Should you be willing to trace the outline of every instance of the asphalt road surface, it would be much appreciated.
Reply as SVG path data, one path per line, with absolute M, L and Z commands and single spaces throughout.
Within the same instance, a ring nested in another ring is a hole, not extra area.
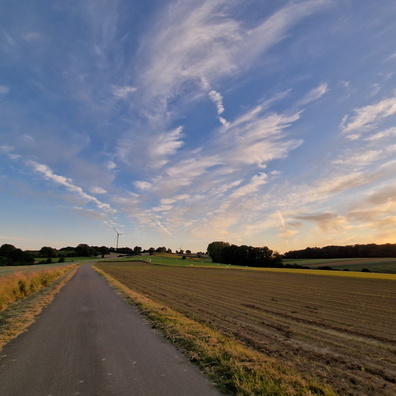
M 220 394 L 195 366 L 190 362 L 163 337 L 152 329 L 135 309 L 129 305 L 88 265 L 83 265 L 28 330 L 12 341 L 0 351 L 0 396 L 61 396 L 65 395 L 108 396 L 133 396 L 137 395 L 152 396 L 219 396 Z

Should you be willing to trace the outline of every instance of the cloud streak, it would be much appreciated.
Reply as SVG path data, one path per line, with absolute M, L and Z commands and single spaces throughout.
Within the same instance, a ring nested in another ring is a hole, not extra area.
M 353 140 L 358 137 L 363 133 L 371 130 L 376 127 L 376 123 L 386 118 L 396 114 L 396 96 L 395 96 L 380 101 L 376 103 L 359 108 L 354 111 L 355 115 L 350 122 L 344 121 L 345 125 L 342 126 L 342 132 L 350 135 Z
M 321 83 L 319 86 L 313 89 L 307 93 L 305 97 L 300 100 L 299 103 L 300 106 L 308 104 L 315 101 L 319 99 L 323 96 L 329 91 L 328 84 L 326 83 Z
M 112 208 L 109 204 L 103 203 L 93 196 L 85 193 L 81 187 L 75 185 L 72 180 L 63 176 L 55 174 L 48 166 L 44 165 L 30 159 L 27 163 L 34 171 L 39 173 L 46 179 L 64 187 L 69 191 L 74 193 L 85 200 L 89 202 L 93 202 L 98 208 L 110 214 L 115 214 L 116 210 Z

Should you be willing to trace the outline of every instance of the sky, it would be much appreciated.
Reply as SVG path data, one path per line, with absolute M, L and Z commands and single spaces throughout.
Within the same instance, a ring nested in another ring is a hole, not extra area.
M 80 244 L 115 246 L 116 229 L 120 234 L 119 245 L 204 251 L 213 240 L 241 245 L 266 246 L 281 253 L 306 247 L 368 243 L 396 243 L 396 2 L 392 0 L 156 0 L 2 0 L 0 6 L 0 244 L 9 243 L 23 249 L 58 248 Z

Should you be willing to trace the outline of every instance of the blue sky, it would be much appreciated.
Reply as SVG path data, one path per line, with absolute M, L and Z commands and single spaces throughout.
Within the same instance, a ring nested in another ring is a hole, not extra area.
M 138 0 L 2 0 L 0 10 L 0 244 L 9 243 L 24 249 L 38 249 L 44 246 L 59 247 L 80 244 L 115 246 L 114 226 L 121 233 L 120 246 L 165 247 L 175 249 L 205 250 L 209 242 L 218 240 L 271 248 L 281 252 L 313 246 L 396 242 L 396 4 L 394 0 L 312 0 L 304 1 L 222 0 L 148 1 Z

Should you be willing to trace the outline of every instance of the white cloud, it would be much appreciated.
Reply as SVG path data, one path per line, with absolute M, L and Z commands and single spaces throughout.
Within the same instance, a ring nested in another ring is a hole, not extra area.
M 33 168 L 33 170 L 43 175 L 45 179 L 55 182 L 56 184 L 64 186 L 68 191 L 75 193 L 80 197 L 87 201 L 92 202 L 99 208 L 109 213 L 116 213 L 116 210 L 112 208 L 109 204 L 104 203 L 100 201 L 96 198 L 86 193 L 79 187 L 74 184 L 72 180 L 63 176 L 55 174 L 49 167 L 43 164 L 37 163 L 36 161 L 31 160 L 26 163 Z
M 212 83 L 220 78 L 237 74 L 250 68 L 256 59 L 284 39 L 291 28 L 305 17 L 323 8 L 331 2 L 324 0 L 313 0 L 286 6 L 269 17 L 252 27 L 244 26 L 242 22 L 234 19 L 231 14 L 238 5 L 224 0 L 207 0 L 202 2 L 180 2 L 172 11 L 162 15 L 157 23 L 152 36 L 148 38 L 144 49 L 148 56 L 148 63 L 141 66 L 145 71 L 141 77 L 142 85 L 148 94 L 147 99 L 155 105 L 154 112 L 165 112 L 168 100 L 182 93 L 186 82 L 200 82 L 201 88 L 205 91 L 209 90 Z M 218 111 L 223 111 L 217 101 Z
M 106 221 L 107 218 L 105 214 L 92 209 L 89 209 L 81 207 L 72 207 L 71 210 L 81 216 L 82 216 L 96 220 Z
M 136 92 L 137 90 L 138 89 L 132 86 L 125 86 L 123 87 L 118 87 L 113 89 L 113 94 L 118 97 L 122 99 L 126 99 L 129 95 Z
M 224 112 L 223 99 L 223 98 L 220 93 L 215 91 L 216 90 L 212 90 L 209 92 L 209 96 L 213 102 L 216 106 L 217 111 L 218 115 L 220 115 Z
M 355 167 L 361 166 L 365 166 L 381 158 L 384 150 L 368 150 L 362 153 L 347 153 L 340 159 L 334 160 L 333 163 L 339 165 L 352 165 Z
M 320 213 L 318 214 L 297 216 L 296 218 L 300 220 L 307 221 L 312 221 L 318 226 L 320 230 L 325 232 L 333 230 L 342 230 L 346 221 L 345 218 L 339 216 L 333 213 Z
M 163 225 L 159 220 L 156 220 L 157 225 L 159 226 L 161 230 L 165 232 L 165 234 L 170 235 L 168 236 L 172 236 L 172 233 L 164 226 Z
M 173 166 L 168 168 L 164 176 L 157 179 L 156 183 L 159 187 L 159 189 L 176 188 L 184 187 L 192 184 L 194 180 L 208 172 L 210 168 L 220 163 L 218 157 L 209 157 L 201 156 L 200 158 L 196 157 L 185 159 L 181 161 Z
M 218 117 L 218 119 L 223 126 L 228 127 L 230 126 L 230 124 L 226 119 L 222 117 Z
M 312 102 L 317 100 L 327 93 L 329 91 L 328 84 L 326 83 L 322 83 L 317 87 L 315 88 L 310 91 L 299 101 L 299 105 L 305 105 Z
M 144 181 L 135 181 L 134 183 L 137 188 L 141 190 L 147 190 L 151 188 L 152 186 L 152 184 L 148 182 Z
M 276 212 L 279 219 L 281 223 L 282 228 L 285 228 L 285 222 L 282 214 L 281 211 L 277 210 Z
M 190 195 L 186 194 L 183 194 L 175 196 L 174 197 L 170 199 L 168 198 L 161 199 L 161 204 L 165 205 L 169 205 L 174 203 L 178 201 L 185 201 L 190 199 L 191 197 Z
M 104 194 L 108 192 L 104 189 L 100 187 L 91 187 L 90 190 L 91 193 L 96 194 Z
M 235 199 L 243 197 L 248 196 L 258 191 L 261 186 L 267 183 L 267 180 L 268 176 L 264 173 L 263 172 L 258 175 L 254 175 L 251 179 L 249 183 L 236 189 L 230 196 L 231 199 Z
M 154 207 L 151 209 L 153 212 L 168 212 L 173 209 L 173 206 L 171 205 L 160 205 L 162 206 Z
M 176 153 L 178 149 L 182 147 L 184 143 L 181 139 L 182 139 L 183 135 L 183 127 L 179 127 L 174 130 L 170 132 L 163 133 L 154 138 L 148 149 L 149 153 L 151 162 L 149 165 L 154 168 L 159 168 L 163 166 L 168 162 L 168 158 Z
M 0 85 L 0 94 L 6 95 L 5 94 L 9 93 L 10 89 L 9 87 L 2 85 Z
M 28 42 L 36 41 L 41 39 L 42 37 L 43 36 L 39 33 L 35 32 L 31 32 L 27 33 L 22 36 L 24 40 L 26 40 Z
M 366 138 L 365 140 L 368 141 L 375 141 L 392 136 L 396 135 L 396 127 L 392 127 L 385 130 L 383 130 Z
M 107 169 L 109 170 L 113 170 L 117 168 L 117 164 L 113 161 L 108 161 L 106 164 Z
M 1 145 L 0 146 L 0 151 L 7 153 L 9 153 L 14 150 L 14 147 L 7 145 L 3 145 L 5 144 Z
M 390 56 L 385 59 L 385 61 L 388 61 L 396 59 L 396 52 L 390 55 Z
M 218 147 L 222 150 L 227 151 L 226 160 L 230 165 L 241 164 L 256 164 L 264 168 L 268 162 L 277 158 L 283 158 L 292 150 L 302 144 L 302 140 L 292 139 L 287 139 L 285 131 L 291 124 L 300 118 L 300 113 L 296 113 L 290 116 L 278 114 L 266 114 L 262 106 L 258 106 L 248 111 L 233 122 L 223 131 L 219 137 Z
M 343 133 L 349 133 L 354 132 L 355 136 L 365 131 L 372 130 L 375 126 L 375 122 L 379 121 L 385 118 L 396 114 L 396 96 L 395 96 L 378 102 L 374 104 L 355 109 L 355 115 L 352 120 L 347 124 L 345 118 L 342 129 Z

